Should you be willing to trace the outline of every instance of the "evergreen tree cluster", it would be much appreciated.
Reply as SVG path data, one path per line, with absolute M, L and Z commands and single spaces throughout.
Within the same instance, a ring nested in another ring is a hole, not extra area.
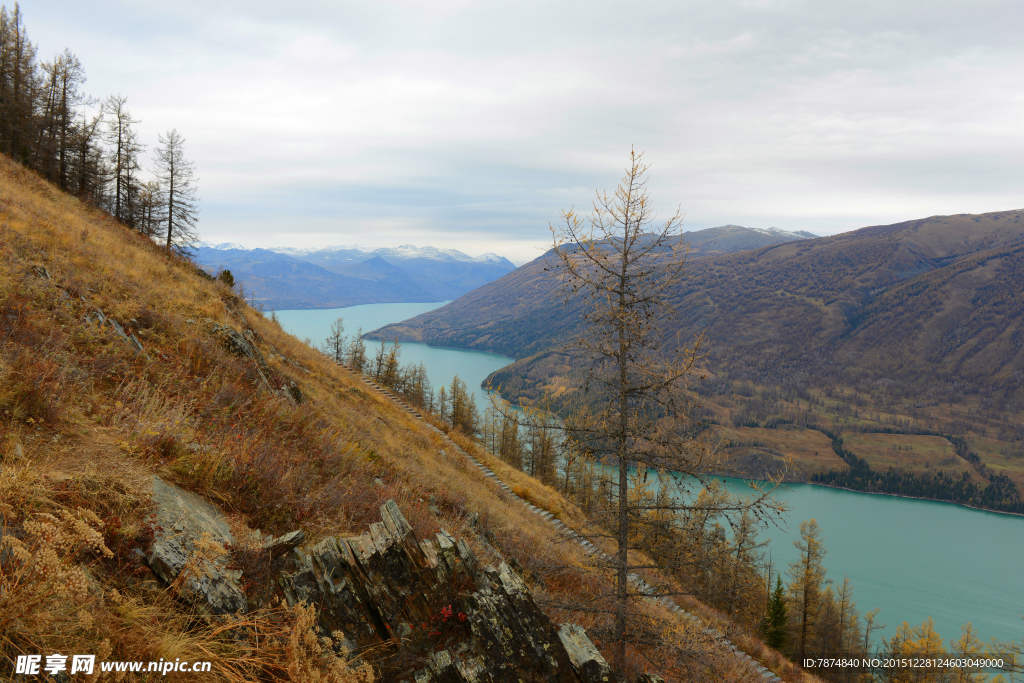
M 371 358 L 367 355 L 361 327 L 351 340 L 345 333 L 344 318 L 339 318 L 332 324 L 329 334 L 320 347 L 320 351 L 339 364 L 362 374 L 380 386 L 399 396 L 408 403 L 418 409 L 432 414 L 441 422 L 470 436 L 476 436 L 479 430 L 480 418 L 475 400 L 464 381 L 455 375 L 449 387 L 442 386 L 436 393 L 431 385 L 424 364 L 401 365 L 401 344 L 396 340 L 389 344 L 384 341 Z
M 195 230 L 198 214 L 194 167 L 184 156 L 182 136 L 174 129 L 158 137 L 154 167 L 147 173 L 141 164 L 145 146 L 140 140 L 137 120 L 129 113 L 126 96 L 111 95 L 101 102 L 81 90 L 87 76 L 79 60 L 68 48 L 48 61 L 38 60 L 38 48 L 29 40 L 20 6 L 16 3 L 12 11 L 0 5 L 0 150 L 79 199 L 108 212 L 120 222 L 180 253 L 188 253 L 198 237 Z
M 882 638 L 876 647 L 872 642 L 872 633 L 886 627 L 877 623 L 878 608 L 863 615 L 858 612 L 849 581 L 845 576 L 841 585 L 835 586 L 827 576 L 824 560 L 826 552 L 820 526 L 812 519 L 800 523 L 801 538 L 793 543 L 800 552 L 799 558 L 788 566 L 789 583 L 784 585 L 781 574 L 776 576 L 775 587 L 768 600 L 760 630 L 765 642 L 800 664 L 806 659 L 842 659 L 856 661 L 856 666 L 830 667 L 814 666 L 813 673 L 820 678 L 837 682 L 890 683 L 915 681 L 934 683 L 980 683 L 991 680 L 984 669 L 964 664 L 923 668 L 864 666 L 865 658 L 881 661 L 902 658 L 1003 659 L 1005 672 L 1022 672 L 1021 649 L 1018 643 L 993 641 L 983 645 L 970 623 L 962 625 L 960 638 L 946 641 L 935 631 L 933 620 L 929 617 L 919 626 L 911 627 L 907 621 L 899 625 L 891 638 Z M 998 675 L 995 681 L 1008 680 Z

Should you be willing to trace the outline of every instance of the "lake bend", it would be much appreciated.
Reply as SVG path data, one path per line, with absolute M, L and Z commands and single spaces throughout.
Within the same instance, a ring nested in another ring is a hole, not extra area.
M 799 554 L 792 544 L 799 536 L 800 521 L 816 518 L 825 540 L 827 577 L 839 584 L 848 575 L 860 613 L 881 607 L 876 623 L 887 625 L 872 637 L 876 647 L 880 636 L 889 637 L 904 620 L 914 627 L 930 616 L 946 644 L 959 637 L 961 624 L 971 622 L 983 643 L 991 638 L 1021 641 L 1024 631 L 1024 517 L 981 511 L 949 503 L 856 492 L 806 484 L 789 484 L 775 493 L 791 507 L 782 529 L 770 528 L 761 533 L 777 571 L 783 571 Z M 360 325 L 367 332 L 445 305 L 441 303 L 371 304 L 340 309 L 276 311 L 285 331 L 319 346 L 335 319 L 344 317 L 345 333 L 353 337 Z M 449 384 L 456 373 L 475 394 L 478 407 L 486 407 L 486 395 L 480 385 L 489 374 L 512 362 L 511 358 L 495 354 L 406 343 L 401 344 L 401 363 L 424 363 L 434 388 Z M 366 339 L 367 354 L 371 356 L 381 343 Z M 729 486 L 743 488 L 743 480 L 725 479 Z

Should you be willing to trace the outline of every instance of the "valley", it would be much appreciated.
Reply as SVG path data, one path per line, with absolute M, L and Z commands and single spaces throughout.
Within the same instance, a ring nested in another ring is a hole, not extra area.
M 777 491 L 776 497 L 792 506 L 782 525 L 762 529 L 760 539 L 770 544 L 763 549 L 778 571 L 799 558 L 793 544 L 801 520 L 816 518 L 823 528 L 829 550 L 828 564 L 835 579 L 846 575 L 856 588 L 858 603 L 863 613 L 881 606 L 879 620 L 887 626 L 877 634 L 889 638 L 904 619 L 914 624 L 932 616 L 940 633 L 956 633 L 962 624 L 970 620 L 983 638 L 1014 639 L 1021 630 L 1017 607 L 1004 596 L 1024 592 L 1024 579 L 1017 570 L 1024 562 L 1024 545 L 1006 542 L 1024 533 L 1024 519 L 942 503 L 840 490 L 807 483 L 813 473 L 847 465 L 832 449 L 831 440 L 820 431 L 789 425 L 775 427 L 720 427 L 723 447 L 746 458 L 751 473 L 771 474 L 769 464 L 781 459 L 792 461 L 790 485 Z M 922 471 L 948 465 L 957 455 L 943 437 L 860 433 L 847 436 L 845 442 L 879 469 L 894 463 L 906 469 L 909 463 Z M 448 384 L 456 373 L 473 388 L 510 365 L 513 359 L 480 352 L 405 343 L 401 346 L 403 363 L 424 363 L 434 388 Z M 382 304 L 318 311 L 277 311 L 284 329 L 319 346 L 335 318 L 344 317 L 347 329 L 397 324 L 413 313 L 409 304 Z M 948 553 L 950 539 L 971 538 L 972 553 Z M 725 477 L 731 489 L 741 493 L 747 488 L 742 478 Z M 416 314 L 439 310 L 443 304 L 421 304 Z M 477 405 L 486 406 L 482 390 L 476 391 Z M 767 454 L 769 459 L 759 464 L 751 454 Z M 975 577 L 969 586 L 963 583 L 964 575 Z
M 783 470 L 788 481 L 801 481 L 850 467 L 832 448 L 805 446 L 832 442 L 820 430 L 843 433 L 846 450 L 863 459 L 879 477 L 892 467 L 918 478 L 951 475 L 978 488 L 973 494 L 949 494 L 959 502 L 1013 512 L 1023 511 L 1018 491 L 1024 490 L 1024 388 L 1024 275 L 1024 211 L 1013 211 L 971 216 L 947 216 L 863 229 L 832 237 L 794 240 L 745 251 L 708 253 L 706 231 L 684 234 L 692 243 L 687 279 L 671 296 L 676 318 L 663 321 L 667 338 L 685 345 L 695 332 L 705 332 L 704 380 L 691 387 L 704 404 L 702 420 L 734 458 L 735 474 L 757 475 Z M 377 335 L 438 345 L 503 353 L 517 360 L 488 378 L 513 403 L 548 399 L 565 406 L 573 399 L 573 371 L 582 361 L 564 348 L 575 332 L 580 309 L 557 300 L 545 272 L 550 256 L 543 257 L 441 308 L 380 330 Z M 1001 501 L 981 497 L 995 477 Z

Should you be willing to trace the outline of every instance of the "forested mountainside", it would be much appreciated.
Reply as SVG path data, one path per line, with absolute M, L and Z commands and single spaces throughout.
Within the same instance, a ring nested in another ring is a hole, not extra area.
M 449 424 L 416 417 L 351 371 L 292 337 L 196 265 L 0 154 L 0 511 L 4 552 L 0 554 L 0 665 L 8 676 L 17 656 L 86 653 L 103 662 L 210 662 L 205 679 L 226 682 L 506 681 L 510 669 L 523 681 L 582 683 L 599 680 L 577 657 L 596 654 L 582 630 L 557 625 L 582 620 L 599 648 L 607 648 L 608 616 L 588 610 L 611 593 L 611 580 L 591 556 L 482 473 L 464 453 L 485 463 L 522 497 L 554 512 L 565 527 L 588 528 L 581 510 L 554 490 L 497 460 Z M 692 599 L 686 606 L 702 620 L 687 622 L 653 601 L 639 605 L 644 625 L 655 635 L 629 652 L 627 683 L 643 672 L 678 671 L 667 680 L 749 680 L 757 671 L 705 632 L 708 623 L 727 631 L 789 681 L 815 681 L 761 643 L 750 629 Z M 128 672 L 117 680 L 152 680 Z M 578 602 L 589 611 L 566 610 Z
M 372 250 L 354 248 L 296 249 L 245 249 L 233 244 L 212 246 L 203 243 L 196 251 L 196 260 L 210 271 L 228 270 L 249 294 L 252 301 L 268 308 L 283 309 L 333 308 L 373 303 L 430 302 L 454 299 L 516 269 L 507 259 L 491 254 L 473 258 L 454 250 L 440 250 L 429 247 L 417 248 L 410 245 Z
M 1024 431 L 1020 427 L 1024 398 L 1024 210 L 975 215 L 939 216 L 891 225 L 869 227 L 841 235 L 788 242 L 730 254 L 707 254 L 696 248 L 685 280 L 671 295 L 678 318 L 663 321 L 667 336 L 688 343 L 696 332 L 705 332 L 709 379 L 694 388 L 707 399 L 708 416 L 742 460 L 755 449 L 771 459 L 794 452 L 789 445 L 748 431 L 778 424 L 829 425 L 840 430 L 925 432 L 966 438 L 977 462 L 939 457 L 915 461 L 907 455 L 890 463 L 921 471 L 942 466 L 983 485 L 989 479 L 977 470 L 982 465 L 1024 486 Z M 560 302 L 545 271 L 546 255 L 495 282 L 444 307 L 379 331 L 375 335 L 495 352 L 518 358 L 492 378 L 510 400 L 564 393 L 570 386 L 566 373 L 580 364 L 559 351 L 577 326 L 579 311 Z M 828 447 L 792 467 L 792 477 L 805 478 L 850 466 Z

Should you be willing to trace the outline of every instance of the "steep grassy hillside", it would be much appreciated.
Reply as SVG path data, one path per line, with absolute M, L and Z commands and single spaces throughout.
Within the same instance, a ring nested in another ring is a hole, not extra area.
M 678 318 L 664 321 L 667 337 L 687 341 L 695 331 L 706 331 L 710 380 L 694 388 L 708 399 L 708 419 L 733 429 L 788 421 L 849 431 L 896 431 L 968 436 L 969 447 L 979 458 L 946 463 L 946 469 L 981 483 L 987 480 L 979 465 L 1008 476 L 1024 491 L 1023 433 L 1018 426 L 1024 411 L 1024 210 L 978 215 L 947 216 L 867 228 L 837 236 L 793 241 L 731 254 L 693 254 L 687 278 L 671 296 Z M 574 333 L 580 311 L 554 297 L 546 256 L 442 308 L 379 331 L 381 335 L 502 353 L 520 360 L 491 377 L 509 399 L 536 399 L 546 393 L 558 396 L 570 389 L 569 375 L 581 362 L 557 351 Z M 809 466 L 792 472 L 795 478 L 826 468 L 823 460 L 819 469 Z M 984 439 L 996 439 L 1000 449 L 974 447 Z
M 455 456 L 444 436 L 248 307 L 228 286 L 201 276 L 193 264 L 169 256 L 153 244 L 0 156 L 0 533 L 8 550 L 0 554 L 0 667 L 19 653 L 96 653 L 102 658 L 128 660 L 212 660 L 215 668 L 205 680 L 356 680 L 360 678 L 316 678 L 309 672 L 330 665 L 317 638 L 308 639 L 309 615 L 283 606 L 268 567 L 250 547 L 211 548 L 240 568 L 251 611 L 239 618 L 209 618 L 187 600 L 184 584 L 162 585 L 143 560 L 155 536 L 169 531 L 151 519 L 154 474 L 225 509 L 237 538 L 302 530 L 311 544 L 333 535 L 360 533 L 380 519 L 380 505 L 393 498 L 421 540 L 447 528 L 489 562 L 502 557 L 520 572 L 556 623 L 572 619 L 589 628 L 600 646 L 603 622 L 600 615 L 564 612 L 557 606 L 608 590 L 588 556 L 494 486 L 464 458 Z M 736 660 L 658 605 L 643 606 L 644 619 L 661 635 L 630 655 L 633 670 L 681 668 L 687 680 L 739 675 Z M 527 498 L 555 512 L 569 526 L 587 525 L 579 511 L 554 491 L 484 455 L 471 442 L 454 435 Z M 396 637 L 391 645 L 359 654 L 379 671 L 399 666 L 405 642 Z M 805 680 L 772 653 L 762 650 L 786 680 Z M 756 651 L 762 646 L 718 615 L 720 625 Z M 259 353 L 238 356 L 240 337 Z M 321 654 L 301 659 L 307 649 Z

